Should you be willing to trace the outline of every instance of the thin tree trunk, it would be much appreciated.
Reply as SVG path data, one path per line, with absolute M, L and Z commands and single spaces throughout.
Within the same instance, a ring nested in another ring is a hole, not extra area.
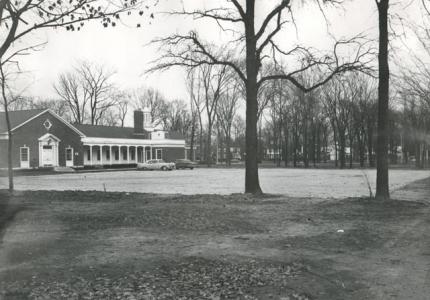
M 231 145 L 231 133 L 228 133 L 226 136 L 226 149 L 227 147 L 226 156 L 227 156 L 226 158 L 227 166 L 231 166 L 231 157 L 232 157 L 230 149 Z
M 284 157 L 285 167 L 288 167 L 289 157 L 289 153 L 288 149 L 289 143 L 289 135 L 287 122 L 284 127 L 284 146 L 285 152 Z
M 368 132 L 367 136 L 368 136 L 367 140 L 368 144 L 368 162 L 370 167 L 374 167 L 375 166 L 373 156 L 373 128 L 369 123 L 368 125 Z M 370 124 L 370 121 L 368 121 L 369 122 Z
M 4 105 L 4 109 L 6 121 L 8 134 L 8 151 L 7 155 L 8 159 L 8 176 L 9 190 L 11 193 L 14 189 L 13 166 L 13 154 L 12 150 L 13 142 L 13 137 L 12 133 L 8 107 L 8 101 L 5 90 L 6 88 L 5 77 L 5 73 L 4 75 L 3 70 L 0 65 L 1 77 L 1 85 L 3 101 Z
M 194 161 L 194 150 L 195 134 L 195 117 L 193 117 L 191 132 L 190 147 L 190 160 Z
M 212 163 L 211 143 L 212 127 L 212 123 L 213 122 L 209 121 L 208 128 L 208 134 L 206 144 L 206 158 L 207 166 L 210 167 Z
M 204 161 L 203 148 L 203 126 L 201 116 L 199 116 L 199 148 L 200 146 L 199 155 L 199 159 L 201 163 Z
M 389 92 L 389 76 L 388 51 L 388 16 L 389 0 L 381 0 L 377 3 L 379 19 L 379 52 L 378 56 L 379 70 L 378 103 L 378 126 L 377 147 L 376 151 L 377 161 L 376 198 L 382 200 L 386 200 L 390 198 L 389 191 L 388 159 L 387 146 L 387 141 L 389 121 L 388 116 Z

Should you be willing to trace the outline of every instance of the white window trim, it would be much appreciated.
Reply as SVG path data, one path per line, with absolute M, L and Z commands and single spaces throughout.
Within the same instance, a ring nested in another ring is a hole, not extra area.
M 71 146 L 65 148 L 65 160 L 66 166 L 73 166 L 74 164 L 74 150 Z M 67 151 L 70 150 L 71 150 L 71 158 L 72 158 L 71 160 L 67 160 Z
M 24 145 L 23 147 L 20 147 L 20 168 L 30 168 L 30 149 L 29 147 Z M 23 165 L 24 161 L 22 161 L 22 149 L 27 149 L 27 161 L 26 161 L 24 166 L 24 163 Z
M 155 154 L 156 158 L 157 159 L 162 159 L 162 149 L 156 149 L 156 156 Z M 160 156 L 158 156 L 158 153 L 160 153 Z

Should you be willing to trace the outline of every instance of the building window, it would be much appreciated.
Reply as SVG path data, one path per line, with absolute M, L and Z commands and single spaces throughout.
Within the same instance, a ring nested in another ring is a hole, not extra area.
M 122 152 L 123 156 L 123 160 L 127 160 L 127 153 L 128 149 L 123 149 L 126 150 Z
M 114 150 L 115 156 L 115 160 L 118 161 L 119 159 L 119 149 L 115 149 L 117 150 Z
M 99 146 L 99 149 L 97 151 L 97 160 L 100 161 L 101 157 L 101 152 L 102 150 Z
M 92 150 L 88 149 L 87 154 L 87 160 L 90 161 L 91 159 L 91 151 Z
M 162 159 L 162 149 L 156 149 L 156 159 Z
M 130 151 L 130 158 L 131 160 L 135 160 L 135 151 L 133 150 L 134 151 Z
M 110 160 L 110 149 L 107 149 L 106 152 L 106 159 L 109 160 Z
M 29 148 L 27 147 L 21 147 L 20 150 L 20 158 L 21 162 L 28 162 L 29 160 Z
M 70 161 L 73 160 L 73 149 L 71 148 L 66 148 L 66 161 Z

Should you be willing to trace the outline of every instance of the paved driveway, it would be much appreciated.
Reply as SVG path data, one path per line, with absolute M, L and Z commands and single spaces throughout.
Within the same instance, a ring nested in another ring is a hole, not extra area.
M 118 191 L 153 193 L 210 194 L 216 193 L 221 194 L 239 193 L 244 191 L 244 169 L 204 169 L 164 171 L 125 171 L 86 173 L 74 173 L 68 174 L 18 177 L 15 179 L 16 189 L 21 190 L 97 190 Z M 303 169 L 260 169 L 260 180 L 263 191 L 267 193 L 276 193 L 299 197 L 306 197 L 339 198 L 359 196 L 364 196 L 369 194 L 365 176 L 366 173 L 375 191 L 375 170 L 333 170 Z M 390 170 L 390 180 L 391 190 L 396 189 L 413 181 L 430 176 L 430 171 L 402 170 Z M 7 188 L 7 178 L 0 178 L 0 188 Z

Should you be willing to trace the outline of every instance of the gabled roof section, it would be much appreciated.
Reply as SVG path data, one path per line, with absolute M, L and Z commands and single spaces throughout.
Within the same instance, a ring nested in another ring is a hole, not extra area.
M 31 110 L 27 110 L 9 111 L 9 115 L 11 126 L 12 129 L 29 120 L 39 115 L 45 111 L 47 110 L 45 109 L 33 109 Z M 4 133 L 7 132 L 7 125 L 6 121 L 5 112 L 0 112 L 0 133 Z
M 133 139 L 148 139 L 148 135 L 146 132 L 143 134 L 136 134 L 133 127 L 127 127 L 105 126 L 100 125 L 78 124 L 73 125 L 87 137 L 110 138 Z
M 30 109 L 32 110 L 27 110 L 9 111 L 9 115 L 12 131 L 22 126 L 28 122 L 47 112 L 59 120 L 74 131 L 81 136 L 85 135 L 65 120 L 50 109 Z M 0 133 L 7 133 L 7 125 L 6 121 L 5 112 L 0 112 Z

